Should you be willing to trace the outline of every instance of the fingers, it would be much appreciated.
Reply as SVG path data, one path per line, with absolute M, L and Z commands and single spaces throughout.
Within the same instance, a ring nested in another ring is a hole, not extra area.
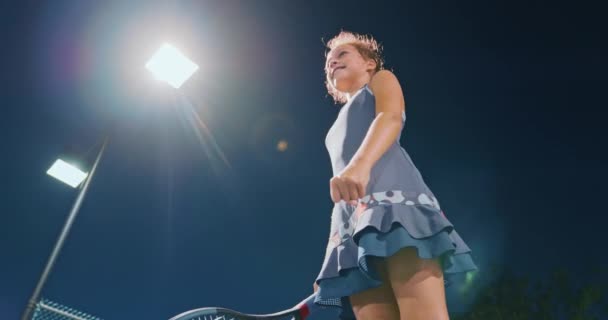
M 365 193 L 365 191 L 362 184 L 356 182 L 348 178 L 343 178 L 335 176 L 330 181 L 330 194 L 333 202 L 336 203 L 343 200 L 352 204 L 356 205 L 357 200 L 363 197 Z
M 364 197 L 365 195 L 365 190 L 366 192 L 364 185 L 361 183 L 357 183 L 356 185 L 358 193 L 357 199 L 360 199 Z
M 341 200 L 349 201 L 349 194 L 348 186 L 345 180 L 339 177 L 334 177 L 334 188 L 337 192 L 338 196 L 334 202 L 338 202 Z
M 332 177 L 334 178 L 330 179 L 330 195 L 333 202 L 336 203 L 340 201 L 340 195 L 339 190 L 337 186 L 337 177 Z
M 357 205 L 357 201 L 365 196 L 365 191 L 362 183 L 357 182 L 349 178 L 344 178 L 343 180 L 347 190 L 348 194 L 348 198 L 344 198 L 345 201 L 350 202 L 354 205 Z
M 351 180 L 347 180 L 347 188 L 349 195 L 349 199 L 345 201 L 354 201 L 356 205 L 356 200 L 360 199 L 363 196 L 359 196 L 359 190 L 358 186 L 359 184 Z

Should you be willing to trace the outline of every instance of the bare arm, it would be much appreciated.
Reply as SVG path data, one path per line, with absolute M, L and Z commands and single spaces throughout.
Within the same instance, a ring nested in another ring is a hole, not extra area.
M 402 124 L 402 114 L 406 108 L 401 87 L 395 75 L 389 71 L 383 70 L 375 74 L 369 85 L 375 97 L 376 105 L 376 115 L 361 145 L 345 169 L 337 176 L 330 179 L 330 194 L 333 201 L 338 203 L 341 199 L 351 203 L 365 196 L 365 192 L 372 168 L 398 137 Z
M 398 139 L 402 124 L 402 114 L 405 109 L 405 103 L 401 87 L 397 79 L 393 73 L 387 70 L 382 70 L 375 75 L 370 82 L 369 86 L 374 94 L 376 103 L 376 117 L 372 123 L 361 145 L 351 160 L 352 165 L 359 165 L 371 170 L 374 165 L 382 156 L 396 139 Z

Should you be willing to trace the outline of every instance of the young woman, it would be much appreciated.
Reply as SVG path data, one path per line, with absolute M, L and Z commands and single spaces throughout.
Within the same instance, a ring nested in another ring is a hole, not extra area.
M 344 103 L 325 141 L 331 160 L 334 177 L 330 181 L 330 194 L 334 204 L 330 236 L 324 263 L 314 285 L 317 294 L 316 303 L 341 307 L 343 318 L 354 314 L 358 320 L 372 319 L 443 320 L 448 318 L 444 287 L 444 275 L 471 271 L 477 269 L 470 256 L 470 250 L 441 210 L 437 199 L 424 181 L 406 151 L 400 146 L 399 139 L 406 119 L 404 96 L 399 82 L 393 73 L 383 68 L 380 45 L 372 38 L 349 32 L 342 32 L 328 42 L 325 68 L 327 90 L 336 102 Z

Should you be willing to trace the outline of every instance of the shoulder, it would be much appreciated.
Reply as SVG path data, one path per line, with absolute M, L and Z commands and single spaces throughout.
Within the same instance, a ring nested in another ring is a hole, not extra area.
M 388 70 L 380 70 L 373 75 L 369 83 L 369 86 L 373 93 L 376 93 L 376 91 L 383 91 L 383 89 L 397 89 L 401 90 L 399 82 L 397 78 L 394 73 Z
M 384 69 L 375 73 L 372 77 L 370 83 L 371 84 L 375 82 L 390 81 L 398 81 L 397 78 L 393 72 L 389 70 Z
M 402 89 L 398 80 L 394 73 L 388 70 L 380 70 L 373 76 L 368 85 L 369 88 L 375 97 L 377 106 L 378 111 L 387 111 L 389 110 L 400 113 L 405 107 L 405 103 Z

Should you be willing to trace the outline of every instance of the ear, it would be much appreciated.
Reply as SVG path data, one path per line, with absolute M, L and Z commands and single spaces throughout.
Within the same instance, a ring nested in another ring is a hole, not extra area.
M 376 61 L 372 59 L 368 59 L 367 61 L 366 59 L 366 70 L 369 71 L 374 71 L 376 69 L 377 65 Z

